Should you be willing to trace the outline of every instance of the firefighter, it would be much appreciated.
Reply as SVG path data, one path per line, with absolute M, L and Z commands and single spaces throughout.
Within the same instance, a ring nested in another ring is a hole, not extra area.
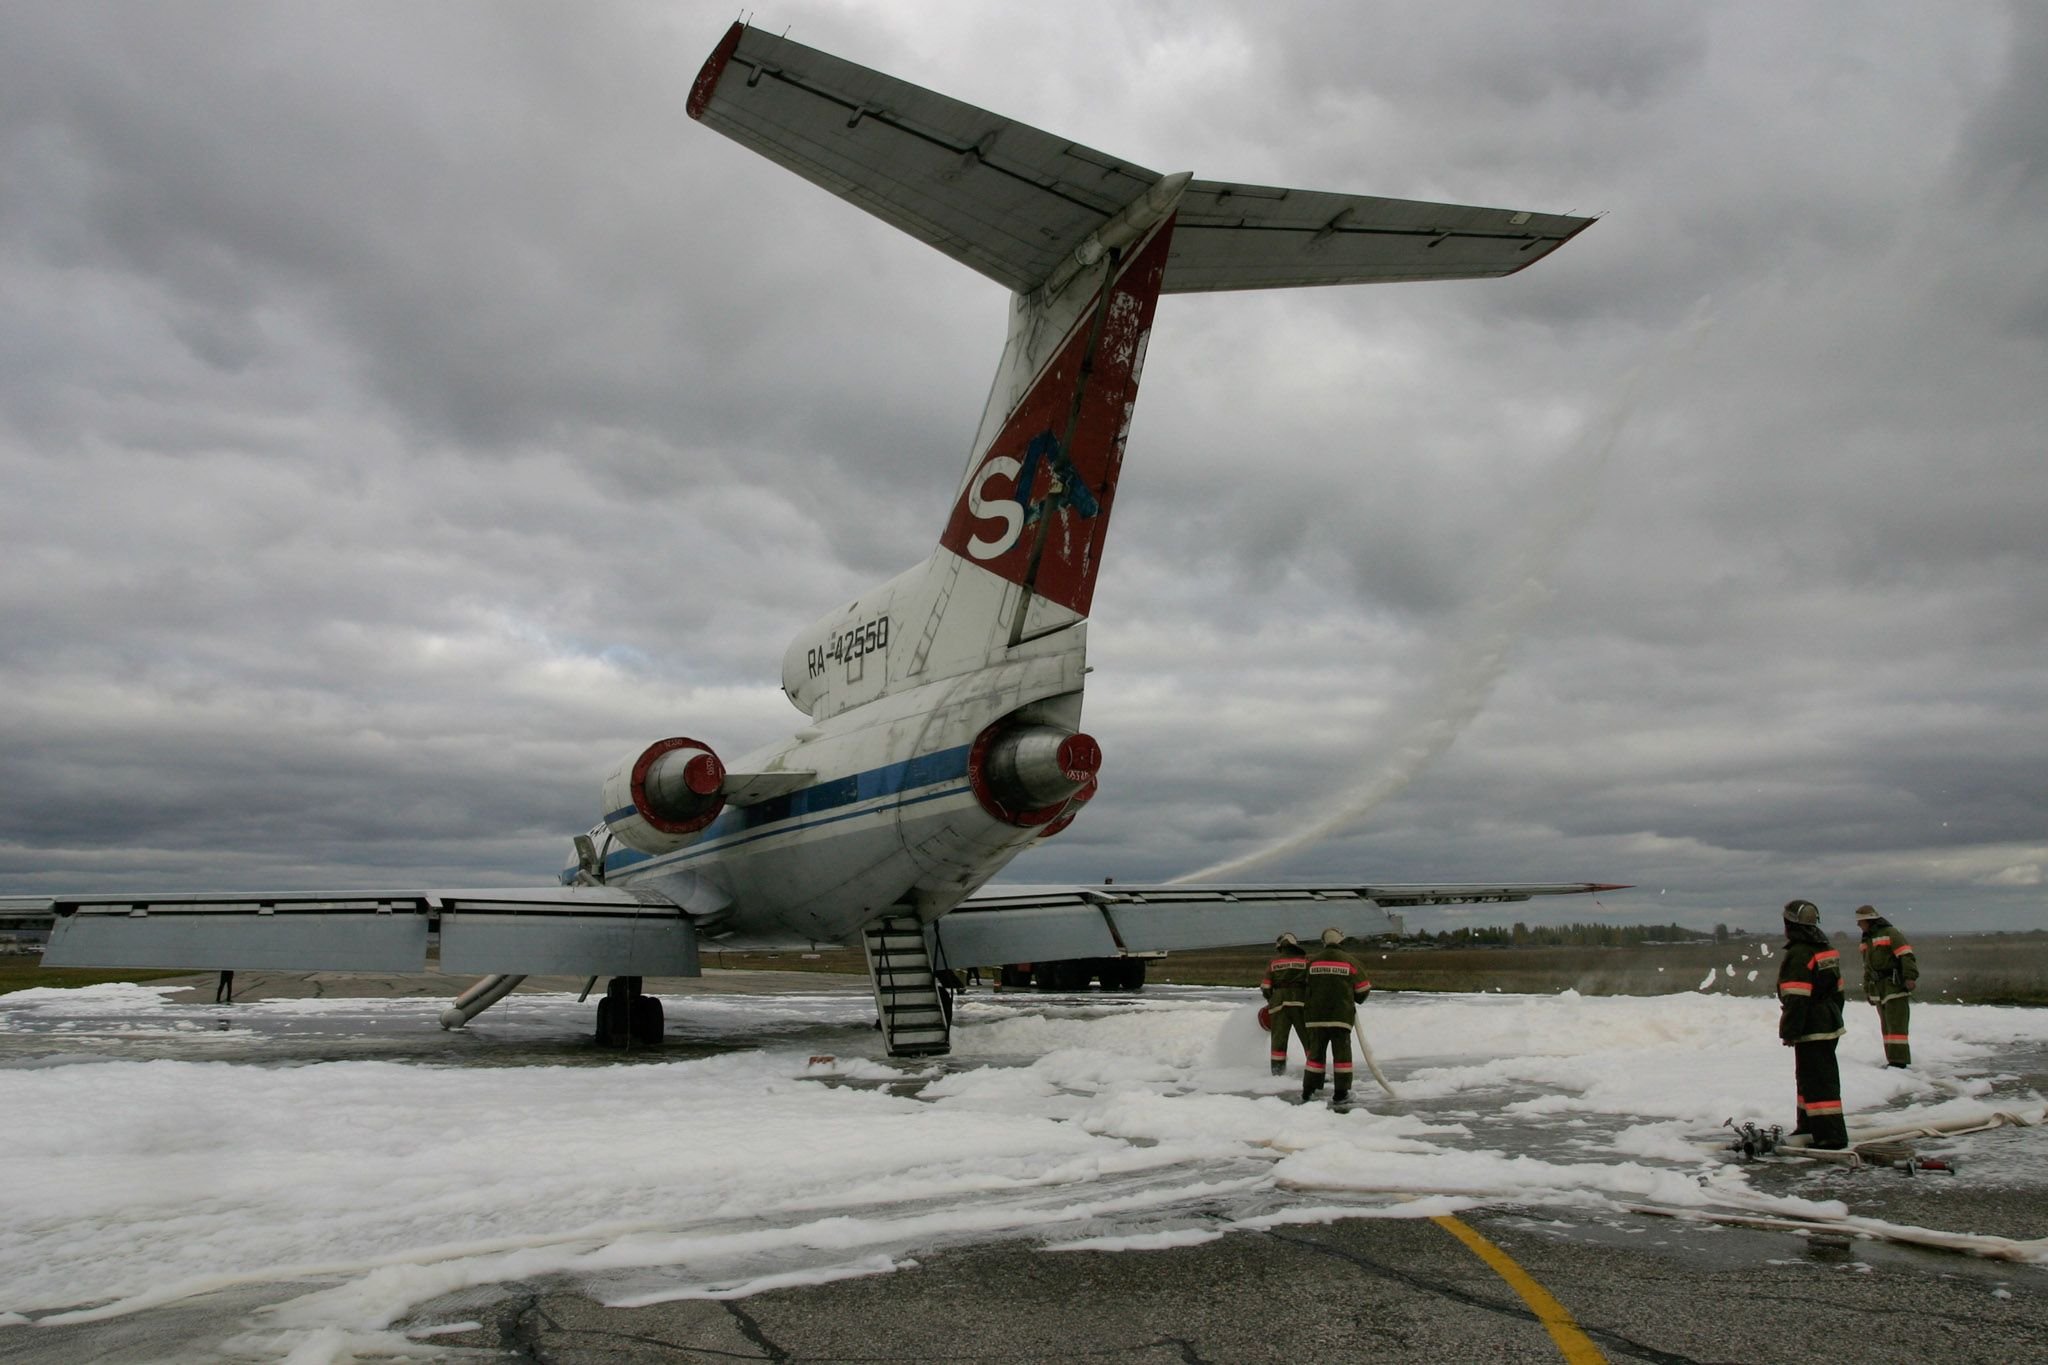
M 1333 1075 L 1332 1108 L 1348 1109 L 1353 1070 L 1351 1043 L 1358 1004 L 1366 999 L 1372 987 L 1357 959 L 1341 947 L 1344 935 L 1337 927 L 1323 930 L 1320 946 L 1308 956 L 1303 1026 L 1308 1058 L 1302 1094 L 1305 1103 L 1321 1090 L 1327 1068 Z
M 1286 1074 L 1289 1035 L 1299 1038 L 1305 1055 L 1310 1052 L 1302 1024 L 1308 958 L 1295 935 L 1283 932 L 1276 940 L 1274 956 L 1261 983 L 1261 991 L 1267 1003 L 1266 1013 L 1270 1037 L 1271 1074 L 1277 1076 Z
M 1839 1150 L 1848 1146 L 1835 1048 L 1844 1031 L 1844 995 L 1839 956 L 1819 927 L 1819 910 L 1813 902 L 1797 898 L 1784 906 L 1786 941 L 1776 986 L 1781 1005 L 1780 1038 L 1783 1045 L 1794 1048 L 1797 1120 L 1792 1133 L 1810 1135 L 1813 1148 Z
M 1903 935 L 1871 905 L 1860 906 L 1855 913 L 1862 936 L 1863 989 L 1867 1001 L 1877 1009 L 1887 1062 L 1891 1067 L 1908 1068 L 1911 1062 L 1909 1035 L 1910 997 L 1917 987 L 1918 969 L 1914 951 Z

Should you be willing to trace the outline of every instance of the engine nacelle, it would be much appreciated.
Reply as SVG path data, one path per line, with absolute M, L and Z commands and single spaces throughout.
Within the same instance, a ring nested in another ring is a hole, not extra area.
M 983 731 L 970 750 L 968 770 L 970 785 L 984 809 L 1000 820 L 1022 827 L 1042 825 L 1057 818 L 1076 794 L 1093 785 L 1102 760 L 1100 746 L 1091 736 L 1051 725 L 1019 723 L 1005 719 Z
M 726 768 L 709 747 L 691 738 L 675 737 L 659 741 L 623 761 L 603 784 L 604 822 L 618 841 L 645 854 L 667 853 L 688 845 L 718 816 L 725 804 L 721 791 Z

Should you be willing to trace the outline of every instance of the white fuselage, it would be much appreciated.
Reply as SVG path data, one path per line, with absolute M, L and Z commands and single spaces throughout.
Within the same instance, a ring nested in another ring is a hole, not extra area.
M 978 734 L 1001 717 L 1050 702 L 1078 719 L 1085 649 L 1085 626 L 1078 625 L 1009 662 L 925 684 L 840 713 L 738 761 L 739 770 L 814 771 L 815 780 L 785 796 L 723 811 L 695 844 L 655 857 L 615 850 L 606 859 L 609 884 L 650 886 L 687 908 L 706 940 L 845 943 L 876 915 L 895 909 L 929 920 L 953 907 L 1039 837 L 1040 829 L 1011 826 L 986 812 L 968 782 L 968 753 Z
M 741 793 L 706 826 L 632 852 L 601 851 L 607 882 L 649 886 L 684 907 L 703 938 L 731 943 L 846 942 L 875 917 L 912 915 L 928 923 L 960 902 L 1036 839 L 1061 827 L 1093 792 L 1094 741 L 1079 734 L 1088 609 L 1184 175 L 1179 175 L 1139 196 L 1042 288 L 1014 296 L 1004 350 L 940 544 L 926 560 L 800 633 L 783 657 L 783 690 L 812 723 L 792 737 L 727 765 L 738 781 L 805 774 L 765 801 Z M 1084 771 L 1053 797 L 1008 800 L 983 760 L 1025 731 L 1081 741 Z M 632 806 L 607 814 L 633 823 Z

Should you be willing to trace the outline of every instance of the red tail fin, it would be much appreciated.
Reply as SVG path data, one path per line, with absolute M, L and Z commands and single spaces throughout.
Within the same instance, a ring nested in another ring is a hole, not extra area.
M 943 547 L 1025 589 L 1085 616 L 1089 610 L 1145 353 L 1174 226 L 1170 217 L 1134 249 L 1052 355 L 970 471 L 940 541 Z

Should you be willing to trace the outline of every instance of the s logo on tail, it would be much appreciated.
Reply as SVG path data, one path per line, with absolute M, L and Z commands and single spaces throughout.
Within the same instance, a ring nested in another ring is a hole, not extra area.
M 1082 617 L 1089 609 L 1146 347 L 1172 236 L 1172 220 L 1168 216 L 1127 256 L 1116 260 L 1092 298 L 1085 294 L 1067 305 L 1073 312 L 1061 342 L 1033 364 L 1031 381 L 1010 409 L 967 480 L 940 542 L 943 548 Z
M 1024 466 L 1012 457 L 992 455 L 982 464 L 968 490 L 967 498 L 970 517 L 976 521 L 997 520 L 1005 524 L 1003 531 L 994 539 L 983 539 L 978 533 L 969 539 L 966 546 L 968 554 L 977 561 L 985 561 L 999 557 L 1015 546 L 1027 519 L 1018 490 L 992 500 L 987 496 L 991 479 L 1007 478 L 1015 481 Z
M 978 535 L 968 540 L 968 554 L 980 562 L 997 558 L 1015 546 L 1024 528 L 1034 524 L 1050 512 L 1071 508 L 1080 518 L 1094 518 L 1101 508 L 1080 474 L 1062 452 L 1051 429 L 1034 436 L 1021 463 L 1010 456 L 992 456 L 983 463 L 968 491 L 969 513 L 978 520 L 1001 520 L 1006 528 L 995 540 L 985 540 Z M 987 497 L 989 481 L 1000 476 L 1013 480 L 1013 492 L 998 502 Z M 1043 492 L 1037 491 L 1041 470 L 1047 475 Z

